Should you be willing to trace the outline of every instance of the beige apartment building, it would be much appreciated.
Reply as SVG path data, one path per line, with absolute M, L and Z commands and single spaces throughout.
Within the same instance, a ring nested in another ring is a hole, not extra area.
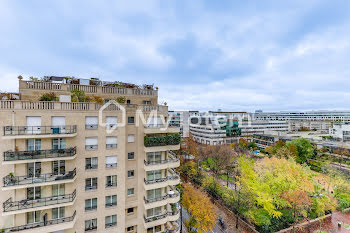
M 115 232 L 136 232 L 140 233 L 169 232 L 179 232 L 179 204 L 180 196 L 176 187 L 180 182 L 180 177 L 174 169 L 180 165 L 179 157 L 172 151 L 179 150 L 180 144 L 179 127 L 164 127 L 158 117 L 150 115 L 152 110 L 168 119 L 168 106 L 158 105 L 158 90 L 153 88 L 128 88 L 101 82 L 87 83 L 84 79 L 78 84 L 69 82 L 68 78 L 39 81 L 25 81 L 19 76 L 19 94 L 3 95 L 0 104 L 0 125 L 3 131 L 1 137 L 0 150 L 3 155 L 0 172 L 3 179 L 0 198 L 1 204 L 0 232 L 38 233 L 57 232 Z M 72 90 L 84 91 L 87 96 L 98 96 L 106 101 L 123 96 L 125 100 L 121 105 L 111 104 L 100 110 L 104 104 L 95 102 L 71 102 Z M 53 91 L 56 97 L 56 101 L 38 101 L 42 95 Z M 138 121 L 141 111 L 145 117 L 147 123 Z

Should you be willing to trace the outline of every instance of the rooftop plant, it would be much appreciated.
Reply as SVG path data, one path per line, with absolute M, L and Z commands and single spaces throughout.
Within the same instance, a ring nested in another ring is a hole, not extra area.
M 49 92 L 51 93 L 46 93 L 41 96 L 39 100 L 42 101 L 57 101 L 57 97 L 55 93 L 53 92 Z

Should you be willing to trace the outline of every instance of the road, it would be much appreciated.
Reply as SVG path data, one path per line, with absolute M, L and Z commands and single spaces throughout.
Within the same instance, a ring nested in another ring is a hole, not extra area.
M 188 232 L 184 226 L 185 224 L 185 220 L 187 220 L 191 217 L 190 216 L 186 209 L 184 208 L 182 208 L 183 224 L 183 229 L 182 233 L 188 233 Z M 217 222 L 213 230 L 214 231 L 207 232 L 210 233 L 231 233 L 231 232 L 233 233 L 233 231 L 229 231 L 229 232 L 224 230 L 220 225 L 218 222 Z M 179 226 L 181 224 L 181 220 L 179 218 L 178 222 Z

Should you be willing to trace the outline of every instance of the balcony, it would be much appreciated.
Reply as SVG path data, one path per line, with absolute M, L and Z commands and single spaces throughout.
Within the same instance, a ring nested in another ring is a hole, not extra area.
M 160 136 L 145 136 L 144 139 L 145 152 L 168 151 L 166 150 L 176 150 L 180 149 L 181 137 L 179 134 L 168 134 L 170 135 Z
M 174 153 L 172 151 L 168 151 L 168 158 L 163 160 L 152 161 L 148 161 L 144 160 L 145 167 L 145 171 L 158 170 L 160 169 L 175 168 L 180 166 L 180 160 L 178 156 Z
M 176 126 L 168 124 L 148 124 L 144 126 L 144 133 L 147 134 L 168 133 L 178 133 L 180 132 L 180 128 Z
M 166 224 L 168 222 L 176 222 L 179 218 L 180 217 L 179 215 L 180 211 L 178 210 L 173 211 L 175 212 L 167 211 L 163 214 L 155 216 L 149 217 L 144 216 L 145 228 L 153 227 L 154 226 Z
M 144 197 L 145 207 L 145 209 L 149 209 L 154 208 L 159 206 L 163 206 L 167 204 L 180 202 L 179 201 L 180 199 L 180 193 L 177 191 L 168 191 L 170 192 L 162 196 L 154 198 L 148 198 Z
M 58 158 L 64 158 L 64 157 L 68 158 L 72 157 L 73 158 L 76 154 L 76 147 L 70 147 L 72 148 L 62 149 L 41 150 L 29 151 L 8 151 L 4 152 L 4 160 L 5 164 L 20 163 L 25 163 L 29 162 L 25 160 L 33 160 L 38 159 L 48 161 Z
M 77 132 L 77 126 L 75 125 L 68 125 L 66 126 L 5 126 L 3 130 L 4 130 L 3 135 L 3 139 L 16 139 L 37 138 L 47 138 L 68 137 L 72 137 L 76 136 Z
M 52 232 L 73 228 L 75 221 L 76 211 L 75 211 L 72 216 L 63 218 L 49 220 L 44 222 L 32 223 L 20 226 L 17 226 L 9 228 L 1 229 L 1 232 L 7 233 L 10 232 L 17 232 L 22 231 L 27 233 L 46 232 Z
M 50 206 L 50 208 L 54 208 L 53 205 L 57 206 L 65 206 L 65 204 L 70 203 L 72 204 L 75 199 L 76 195 L 76 190 L 74 190 L 74 192 L 70 194 L 62 195 L 58 196 L 46 197 L 38 199 L 26 199 L 19 201 L 12 201 L 12 198 L 10 198 L 6 201 L 3 204 L 3 211 L 4 213 L 13 214 L 12 212 L 16 211 L 15 215 L 16 214 L 23 212 L 31 211 L 35 211 L 43 209 L 47 209 L 44 207 Z M 40 208 L 43 207 L 45 208 Z
M 148 180 L 144 179 L 145 187 L 146 190 L 148 190 L 165 187 L 168 186 L 172 186 L 176 185 L 180 183 L 180 177 L 179 173 L 170 169 L 171 171 L 167 177 L 160 178 L 152 180 Z
M 3 178 L 3 183 L 4 187 L 2 188 L 3 190 L 21 188 L 33 187 L 42 185 L 42 183 L 50 183 L 46 185 L 65 183 L 69 182 L 73 182 L 75 177 L 76 177 L 76 168 L 72 171 L 67 172 L 64 174 L 56 174 L 52 173 L 42 174 L 34 176 L 13 176 L 9 175 Z

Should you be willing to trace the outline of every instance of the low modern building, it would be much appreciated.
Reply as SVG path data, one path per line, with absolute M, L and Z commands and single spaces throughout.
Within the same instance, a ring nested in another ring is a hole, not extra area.
M 19 98 L 0 100 L 0 124 L 2 131 L 0 142 L 0 150 L 3 155 L 0 172 L 3 182 L 0 193 L 0 201 L 2 205 L 0 222 L 1 232 L 45 233 L 82 232 L 137 232 L 141 233 L 166 232 L 178 232 L 179 206 L 180 195 L 176 188 L 181 180 L 175 169 L 180 165 L 179 159 L 173 151 L 180 149 L 179 127 L 165 127 L 150 115 L 150 111 L 156 111 L 158 116 L 168 119 L 168 106 L 158 105 L 158 91 L 151 86 L 146 85 L 142 87 L 130 84 L 103 82 L 96 79 L 82 80 L 65 77 L 48 78 L 40 81 L 25 81 L 19 76 Z M 118 100 L 118 104 L 110 102 L 104 105 L 110 99 Z M 140 114 L 146 119 L 147 123 L 140 120 Z M 78 90 L 80 96 L 73 96 Z
M 334 123 L 330 129 L 329 128 L 329 132 L 330 136 L 336 139 L 344 142 L 346 141 L 350 141 L 350 124 L 348 123 Z

